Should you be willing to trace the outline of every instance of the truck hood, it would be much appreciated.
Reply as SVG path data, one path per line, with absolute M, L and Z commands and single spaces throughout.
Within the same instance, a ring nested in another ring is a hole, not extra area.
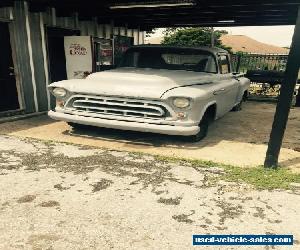
M 62 87 L 71 92 L 76 93 L 112 96 L 123 96 L 139 98 L 146 98 L 159 99 L 166 91 L 179 87 L 211 83 L 216 81 L 216 75 L 210 73 L 196 72 L 180 70 L 170 70 L 148 69 L 141 69 L 124 68 L 118 69 L 91 74 L 88 78 L 81 80 L 76 79 L 57 82 L 50 85 L 50 87 Z

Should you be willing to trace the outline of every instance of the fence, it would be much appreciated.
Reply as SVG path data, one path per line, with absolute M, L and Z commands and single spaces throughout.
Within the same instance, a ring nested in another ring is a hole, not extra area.
M 268 70 L 285 71 L 288 55 L 274 54 L 255 54 L 240 53 L 232 55 L 233 67 L 233 68 L 236 72 L 240 72 L 245 73 L 249 70 Z
M 254 54 L 242 53 L 238 53 L 233 55 L 232 56 L 233 71 L 237 72 L 246 73 L 254 70 L 260 71 L 264 71 L 266 76 L 267 76 L 265 81 L 262 82 L 252 81 L 250 87 L 250 98 L 263 98 L 274 99 L 276 100 L 280 92 L 280 88 L 282 83 L 278 83 L 274 84 L 274 82 L 269 82 L 267 79 L 270 79 L 271 75 L 277 72 L 285 72 L 288 56 L 289 55 L 281 54 Z M 299 84 L 298 83 L 295 90 L 295 99 L 299 88 Z M 300 83 L 300 80 L 297 81 Z

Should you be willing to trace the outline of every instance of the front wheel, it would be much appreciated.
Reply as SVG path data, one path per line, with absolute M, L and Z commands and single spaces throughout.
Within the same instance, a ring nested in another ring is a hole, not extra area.
M 210 121 L 208 114 L 205 114 L 202 119 L 199 125 L 200 130 L 197 134 L 190 136 L 186 137 L 187 141 L 192 142 L 198 142 L 205 138 L 206 137 L 208 133 L 208 129 Z
M 80 124 L 71 122 L 67 122 L 69 123 L 67 124 L 75 130 L 79 130 L 85 127 L 85 125 Z

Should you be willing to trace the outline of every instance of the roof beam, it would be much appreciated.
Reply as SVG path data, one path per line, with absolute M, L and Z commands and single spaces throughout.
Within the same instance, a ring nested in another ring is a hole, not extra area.
M 164 7 L 155 9 L 151 8 L 146 8 L 115 10 L 109 10 L 112 0 L 28 0 L 36 9 L 40 11 L 47 6 L 55 7 L 59 16 L 70 16 L 70 13 L 78 12 L 81 19 L 87 20 L 97 16 L 99 23 L 107 23 L 114 19 L 120 25 L 127 23 L 132 26 L 136 26 L 137 22 L 141 26 L 149 28 L 151 27 L 182 26 L 206 26 L 211 25 L 215 26 L 260 25 L 281 25 L 294 24 L 297 16 L 297 10 L 296 6 L 300 5 L 300 0 L 262 0 L 195 0 L 197 4 L 195 6 L 183 7 Z M 133 2 L 138 0 L 114 0 L 112 4 Z M 235 20 L 235 24 L 219 24 L 220 20 Z M 158 0 L 155 2 L 163 2 L 163 0 Z
M 14 1 L 12 0 L 1 0 L 0 5 L 0 7 L 10 7 L 14 5 Z

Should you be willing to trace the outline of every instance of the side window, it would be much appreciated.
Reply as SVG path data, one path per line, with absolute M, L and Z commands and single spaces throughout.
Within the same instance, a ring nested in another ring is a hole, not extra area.
M 228 56 L 222 55 L 220 57 L 219 55 L 219 60 L 220 70 L 221 74 L 225 74 L 230 73 L 230 65 Z

